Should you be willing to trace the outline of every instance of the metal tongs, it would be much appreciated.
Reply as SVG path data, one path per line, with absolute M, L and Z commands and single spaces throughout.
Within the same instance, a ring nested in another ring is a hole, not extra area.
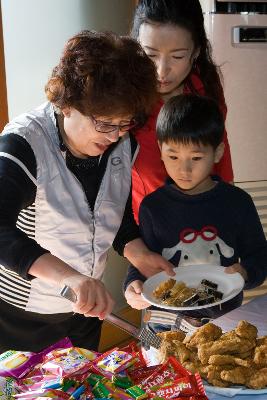
M 140 329 L 134 325 L 112 313 L 106 317 L 105 320 L 106 321 L 121 329 L 132 336 L 139 340 L 146 345 L 151 346 L 159 350 L 162 340 L 162 339 L 148 329 L 142 328 Z M 77 297 L 74 291 L 68 286 L 64 286 L 59 295 L 74 303 L 77 301 Z
M 188 321 L 186 319 L 182 314 L 169 312 L 165 311 L 151 309 L 146 311 L 145 312 L 143 319 L 144 322 L 149 323 L 147 322 L 158 324 L 171 326 L 171 329 L 175 331 L 176 330 L 180 330 L 188 334 L 193 334 L 197 328 L 202 325 L 198 324 L 194 325 Z

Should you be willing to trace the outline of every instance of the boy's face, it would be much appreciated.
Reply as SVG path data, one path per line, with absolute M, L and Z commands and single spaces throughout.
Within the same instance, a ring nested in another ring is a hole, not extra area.
M 209 145 L 196 144 L 190 143 L 186 145 L 169 141 L 171 142 L 160 144 L 162 162 L 163 161 L 168 174 L 176 184 L 179 189 L 187 194 L 192 195 L 207 191 L 212 188 L 213 182 L 210 176 L 213 168 L 214 164 L 219 162 L 223 154 L 224 149 L 224 145 L 222 142 L 215 150 Z

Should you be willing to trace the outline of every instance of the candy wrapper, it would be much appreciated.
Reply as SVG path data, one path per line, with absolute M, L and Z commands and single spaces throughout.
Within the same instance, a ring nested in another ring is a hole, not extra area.
M 145 390 L 149 389 L 154 386 L 160 386 L 164 384 L 191 374 L 191 373 L 186 370 L 174 357 L 169 357 L 169 359 L 163 364 L 156 367 L 151 375 L 139 382 L 139 386 Z
M 69 394 L 63 392 L 59 390 L 53 389 L 45 389 L 43 390 L 33 391 L 26 393 L 18 394 L 14 396 L 14 398 L 22 400 L 28 400 L 32 399 L 37 400 L 35 399 L 40 398 L 43 400 L 44 396 L 46 398 L 53 398 L 59 400 L 67 400 L 70 398 Z
M 87 357 L 85 357 L 84 353 L 81 349 L 77 348 L 68 348 L 70 349 L 58 350 L 53 351 L 47 355 L 47 360 L 42 366 L 42 371 L 45 373 L 50 373 L 54 375 L 63 377 L 77 373 L 80 373 L 89 369 L 91 362 Z
M 96 360 L 96 366 L 102 370 L 114 373 L 118 372 L 126 368 L 131 364 L 133 359 L 133 355 L 124 351 L 118 350 L 117 348 L 112 350 L 105 353 Z
M 69 347 L 73 345 L 68 338 L 64 338 L 58 342 L 38 353 L 17 351 L 15 350 L 10 350 L 5 352 L 0 355 L 0 376 L 9 377 L 11 376 L 16 378 L 20 378 L 27 374 L 32 368 L 42 361 L 46 354 L 52 350 L 56 348 L 63 348 L 67 346 Z
M 172 356 L 163 364 L 151 367 L 146 365 L 136 344 L 132 343 L 122 349 L 115 348 L 101 355 L 92 351 L 74 347 L 69 347 L 69 341 L 64 343 L 56 344 L 40 353 L 8 352 L 2 354 L 2 363 L 21 354 L 27 355 L 32 362 L 28 365 L 24 365 L 23 373 L 19 371 L 17 379 L 13 378 L 0 377 L 3 394 L 0 400 L 9 400 L 13 399 L 24 400 L 42 399 L 75 400 L 113 399 L 118 400 L 172 399 L 183 400 L 207 400 L 200 376 L 189 372 Z M 57 349 L 56 346 L 62 346 Z M 40 362 L 34 365 L 38 361 Z
M 170 399 L 183 397 L 196 396 L 205 396 L 205 391 L 199 374 L 194 374 L 196 375 L 191 375 L 185 376 L 168 383 L 164 384 L 160 386 L 151 387 L 147 392 L 151 398 L 156 398 L 160 397 L 166 399 Z
M 0 377 L 0 400 L 10 400 L 14 398 L 14 396 L 18 391 L 17 387 L 16 382 L 13 378 L 7 377 Z

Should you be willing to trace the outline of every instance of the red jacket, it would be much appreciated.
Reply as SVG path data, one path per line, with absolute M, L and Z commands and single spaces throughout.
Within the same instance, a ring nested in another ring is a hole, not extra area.
M 167 174 L 163 163 L 161 159 L 160 153 L 156 137 L 156 122 L 158 114 L 164 102 L 160 101 L 157 105 L 144 126 L 136 132 L 135 136 L 140 148 L 132 170 L 132 187 L 133 210 L 136 221 L 138 222 L 139 205 L 145 196 L 164 184 Z M 229 145 L 227 137 L 227 133 L 225 130 L 224 135 L 225 152 L 219 163 L 216 164 L 214 168 L 213 173 L 220 176 L 225 182 L 233 182 L 233 172 Z M 191 81 L 197 92 L 201 95 L 205 95 L 203 84 L 196 75 L 191 75 Z M 227 110 L 223 97 L 220 107 L 225 119 L 226 117 Z M 184 93 L 190 93 L 189 87 L 185 86 Z

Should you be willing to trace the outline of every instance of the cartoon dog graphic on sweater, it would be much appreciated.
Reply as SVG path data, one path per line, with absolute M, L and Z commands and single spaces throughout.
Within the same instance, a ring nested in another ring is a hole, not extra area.
M 180 240 L 178 244 L 170 248 L 164 248 L 162 252 L 163 257 L 168 260 L 172 259 L 177 252 L 181 252 L 180 258 L 178 266 L 182 266 L 202 264 L 215 265 L 221 265 L 221 262 L 219 250 L 224 257 L 229 258 L 234 255 L 234 250 L 226 244 L 223 240 L 218 237 L 216 228 L 212 226 L 205 226 L 199 231 L 188 228 L 183 230 L 180 235 Z

